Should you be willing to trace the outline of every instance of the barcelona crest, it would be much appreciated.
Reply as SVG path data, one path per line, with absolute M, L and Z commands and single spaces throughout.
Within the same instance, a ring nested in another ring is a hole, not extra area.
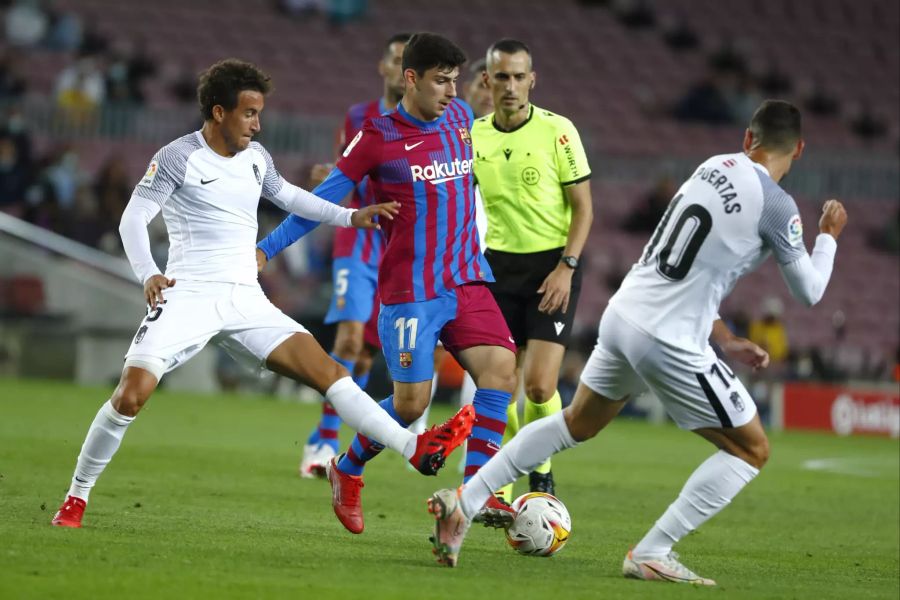
M 460 138 L 466 145 L 471 146 L 472 144 L 470 134 L 468 128 L 458 128 Z
M 403 368 L 409 368 L 412 364 L 412 354 L 409 352 L 399 352 L 399 358 L 400 366 Z

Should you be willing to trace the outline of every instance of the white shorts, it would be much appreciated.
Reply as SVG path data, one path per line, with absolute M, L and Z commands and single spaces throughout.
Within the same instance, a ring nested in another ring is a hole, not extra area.
M 163 291 L 165 301 L 144 318 L 125 357 L 125 366 L 137 367 L 150 371 L 159 379 L 193 357 L 210 341 L 222 345 L 236 360 L 261 371 L 269 354 L 287 338 L 296 333 L 309 333 L 304 327 L 283 313 L 268 300 L 259 285 L 252 285 L 178 280 L 175 286 Z
M 627 322 L 609 306 L 601 318 L 597 343 L 581 375 L 581 381 L 592 390 L 611 400 L 618 400 L 641 392 L 648 388 L 659 398 L 667 412 L 680 428 L 691 430 L 702 428 L 731 428 L 743 426 L 751 421 L 757 411 L 755 404 L 745 387 L 728 366 L 718 358 L 709 346 L 703 354 L 676 348 L 647 335 Z

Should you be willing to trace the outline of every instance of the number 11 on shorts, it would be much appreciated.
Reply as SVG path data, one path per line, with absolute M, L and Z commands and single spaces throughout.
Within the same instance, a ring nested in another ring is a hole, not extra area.
M 394 327 L 398 332 L 398 350 L 411 349 L 409 350 L 415 349 L 416 345 L 418 318 L 408 318 L 400 317 L 395 320 Z M 405 346 L 404 340 L 406 336 L 404 332 L 409 329 L 408 342 L 408 346 Z

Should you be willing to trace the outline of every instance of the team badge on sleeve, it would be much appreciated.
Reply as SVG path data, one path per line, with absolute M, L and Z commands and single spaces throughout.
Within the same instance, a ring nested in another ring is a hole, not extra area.
M 139 185 L 147 187 L 151 186 L 157 174 L 158 170 L 158 162 L 154 160 L 150 162 L 150 163 L 146 172 L 143 177 L 139 183 Z
M 789 221 L 788 226 L 788 240 L 791 245 L 794 246 L 802 245 L 803 241 L 803 228 L 801 219 L 799 215 L 793 215 Z

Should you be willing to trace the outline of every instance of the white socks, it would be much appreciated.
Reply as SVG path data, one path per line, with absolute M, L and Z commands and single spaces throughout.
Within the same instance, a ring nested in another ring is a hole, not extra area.
M 470 519 L 482 508 L 494 491 L 530 472 L 556 453 L 575 446 L 577 442 L 572 438 L 564 419 L 564 412 L 561 411 L 527 425 L 470 479 L 463 489 L 461 497 L 462 512 Z
M 402 427 L 348 376 L 333 383 L 326 392 L 325 397 L 333 406 L 343 421 L 353 429 L 379 443 L 400 453 L 407 459 L 412 457 L 416 448 L 416 435 Z
M 737 457 L 721 450 L 709 458 L 696 469 L 687 481 L 677 499 L 670 506 L 651 529 L 633 550 L 634 559 L 647 559 L 665 557 L 671 550 L 674 544 L 719 512 L 758 474 L 759 470 Z
M 82 499 L 87 502 L 92 488 L 118 448 L 127 428 L 135 418 L 122 415 L 113 408 L 112 404 L 109 400 L 102 405 L 90 427 L 78 458 L 71 485 L 68 494 Z

